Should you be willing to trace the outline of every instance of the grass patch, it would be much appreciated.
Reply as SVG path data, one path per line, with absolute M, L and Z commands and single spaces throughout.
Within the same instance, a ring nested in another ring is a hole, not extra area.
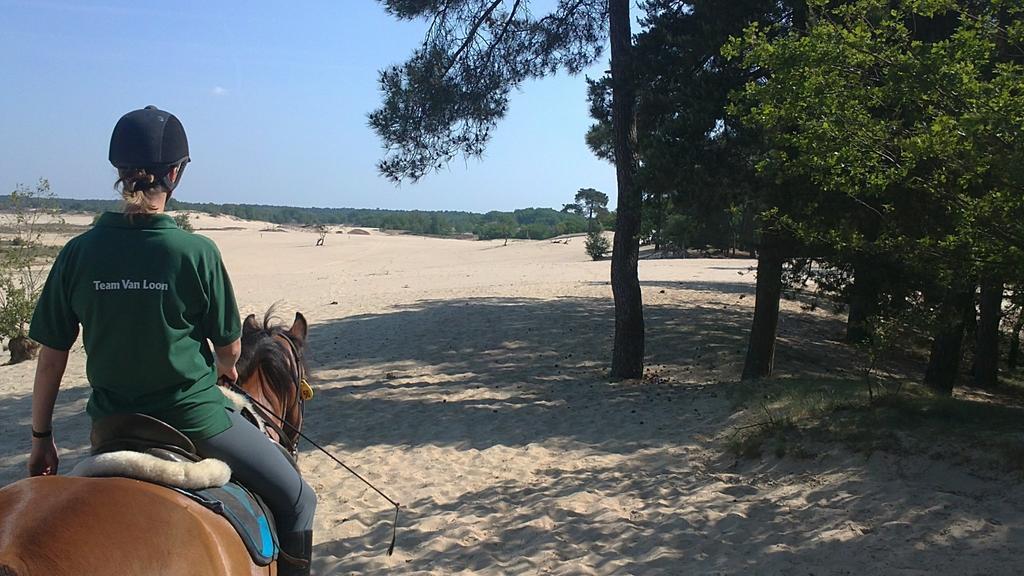
M 793 379 L 740 384 L 734 387 L 730 396 L 735 408 L 745 410 L 746 416 L 729 441 L 729 450 L 739 457 L 749 458 L 768 453 L 801 457 L 818 453 L 822 442 L 838 442 L 858 452 L 869 453 L 876 451 L 920 454 L 1024 474 L 1024 410 L 1022 406 L 938 396 L 918 384 L 905 384 L 897 394 L 891 386 L 870 402 L 863 380 L 811 380 Z

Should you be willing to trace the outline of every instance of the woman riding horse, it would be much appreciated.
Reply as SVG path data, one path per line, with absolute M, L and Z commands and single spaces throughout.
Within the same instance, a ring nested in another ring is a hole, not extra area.
M 164 210 L 190 159 L 184 127 L 174 115 L 151 106 L 125 114 L 114 127 L 108 157 L 118 171 L 117 185 L 125 202 L 123 213 L 105 212 L 92 229 L 68 242 L 57 258 L 44 287 L 30 327 L 30 337 L 41 344 L 32 401 L 32 447 L 29 463 L 29 475 L 55 475 L 59 463 L 51 426 L 54 405 L 72 344 L 77 340 L 80 325 L 87 358 L 87 374 L 92 390 L 86 412 L 95 420 L 114 414 L 143 413 L 172 425 L 193 441 L 201 456 L 221 459 L 230 466 L 233 477 L 263 497 L 276 520 L 283 559 L 278 575 L 309 574 L 316 495 L 283 453 L 230 405 L 217 387 L 219 379 L 236 381 L 242 328 L 231 284 L 216 245 L 207 238 L 181 230 Z

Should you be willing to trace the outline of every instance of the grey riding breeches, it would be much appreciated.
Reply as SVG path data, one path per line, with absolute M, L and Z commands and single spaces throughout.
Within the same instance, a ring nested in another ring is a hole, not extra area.
M 232 476 L 263 499 L 274 515 L 279 533 L 292 533 L 312 530 L 317 501 L 315 493 L 279 448 L 258 429 L 234 410 L 227 409 L 232 424 L 230 428 L 209 438 L 194 441 L 200 456 L 223 460 L 231 468 Z

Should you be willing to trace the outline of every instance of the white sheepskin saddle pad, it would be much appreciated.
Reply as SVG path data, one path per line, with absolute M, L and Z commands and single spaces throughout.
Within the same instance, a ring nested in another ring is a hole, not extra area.
M 125 477 L 164 484 L 185 489 L 195 490 L 226 485 L 231 476 L 231 470 L 227 464 L 217 459 L 204 459 L 198 462 L 179 462 L 166 460 L 150 454 L 128 451 L 116 451 L 88 457 L 77 464 L 71 472 L 71 476 L 90 477 Z
M 217 459 L 204 459 L 198 462 L 188 462 L 172 461 L 146 453 L 130 451 L 113 451 L 85 458 L 75 466 L 71 473 L 72 476 L 89 477 L 127 477 L 192 490 L 224 486 L 230 480 L 231 470 L 227 464 Z M 258 418 L 247 400 L 241 395 L 222 387 L 217 387 L 237 410 L 247 411 L 257 419 L 257 425 L 262 430 L 262 423 Z

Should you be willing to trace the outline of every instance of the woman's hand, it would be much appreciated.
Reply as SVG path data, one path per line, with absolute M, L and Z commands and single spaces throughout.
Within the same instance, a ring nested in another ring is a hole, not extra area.
M 218 382 L 226 381 L 230 383 L 235 383 L 238 378 L 237 367 L 233 364 L 229 367 L 223 366 L 219 361 L 217 364 Z
M 214 350 L 216 358 L 216 366 L 218 378 L 218 382 L 226 380 L 232 383 L 236 382 L 238 378 L 236 364 L 240 356 L 241 350 L 240 338 L 224 346 L 214 346 Z
M 44 438 L 33 438 L 31 451 L 28 463 L 29 476 L 52 475 L 56 475 L 58 470 L 59 458 L 53 437 Z

